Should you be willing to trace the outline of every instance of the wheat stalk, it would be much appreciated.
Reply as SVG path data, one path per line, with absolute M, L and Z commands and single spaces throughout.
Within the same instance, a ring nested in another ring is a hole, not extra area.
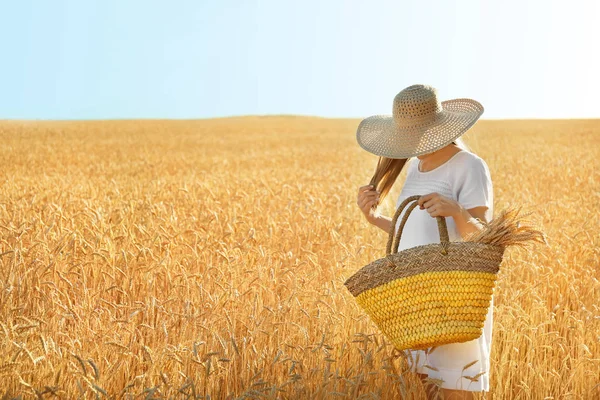
M 464 240 L 469 241 L 505 247 L 513 246 L 526 247 L 533 243 L 539 243 L 548 244 L 546 236 L 543 231 L 536 226 L 527 218 L 531 213 L 522 215 L 522 207 L 516 206 L 512 206 L 503 210 L 498 216 L 488 223 L 479 219 L 477 220 L 484 226 L 481 230 L 474 232 Z

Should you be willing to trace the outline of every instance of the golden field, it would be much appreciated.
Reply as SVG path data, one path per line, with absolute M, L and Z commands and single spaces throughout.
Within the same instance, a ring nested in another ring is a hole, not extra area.
M 384 254 L 386 234 L 367 223 L 356 204 L 357 187 L 367 184 L 378 159 L 357 146 L 354 134 L 358 121 L 296 117 L 250 117 L 194 121 L 0 122 L 0 398 L 45 398 L 362 399 L 423 398 L 421 385 L 368 318 L 360 310 L 342 282 L 361 267 Z M 558 121 L 481 121 L 464 136 L 466 143 L 489 164 L 494 184 L 495 213 L 512 204 L 524 205 L 547 234 L 549 245 L 507 250 L 496 287 L 490 392 L 476 398 L 499 399 L 600 399 L 600 120 Z M 402 182 L 403 174 L 383 206 L 383 213 L 390 216 Z

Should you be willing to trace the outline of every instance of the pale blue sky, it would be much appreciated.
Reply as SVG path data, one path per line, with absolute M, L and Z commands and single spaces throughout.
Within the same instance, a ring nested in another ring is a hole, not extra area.
M 296 114 L 335 117 L 364 117 L 374 114 L 390 114 L 394 94 L 410 84 L 423 83 L 437 87 L 441 98 L 472 97 L 482 102 L 486 109 L 483 118 L 553 118 L 600 117 L 600 55 L 600 2 L 594 0 L 440 1 L 248 0 L 168 0 L 0 0 L 0 118 L 31 119 L 195 118 L 256 114 Z

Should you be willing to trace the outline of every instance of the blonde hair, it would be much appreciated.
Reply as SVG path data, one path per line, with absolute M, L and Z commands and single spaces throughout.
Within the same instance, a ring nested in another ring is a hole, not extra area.
M 380 193 L 379 198 L 380 198 L 379 203 L 381 203 L 391 189 L 397 178 L 410 158 L 406 159 L 395 159 L 384 157 L 380 157 L 374 174 L 371 179 L 369 184 L 373 186 Z M 470 151 L 469 147 L 466 144 L 460 137 L 451 143 L 466 151 Z M 374 210 L 378 205 L 377 203 L 373 206 Z

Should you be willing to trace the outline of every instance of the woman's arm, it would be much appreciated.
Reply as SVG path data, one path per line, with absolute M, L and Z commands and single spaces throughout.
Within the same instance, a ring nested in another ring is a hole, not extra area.
M 392 225 L 390 217 L 382 216 L 384 215 L 380 215 L 372 218 L 368 221 L 372 224 L 383 230 L 384 232 L 389 233 Z
M 477 219 L 487 222 L 485 214 L 487 207 L 476 207 L 468 210 L 463 208 L 460 204 L 456 203 L 456 209 L 455 214 L 451 216 L 454 220 L 461 237 L 464 239 L 472 233 L 484 228 L 482 224 Z M 389 233 L 392 224 L 390 219 L 392 218 L 381 215 L 370 219 L 369 222 L 374 225 L 383 230 L 384 232 Z
M 485 213 L 488 207 L 476 207 L 467 210 L 457 203 L 457 212 L 452 217 L 461 236 L 464 239 L 472 233 L 480 230 L 484 228 L 482 224 L 477 219 L 477 218 L 483 221 L 488 222 L 485 217 Z
M 471 233 L 483 229 L 483 225 L 475 219 L 478 218 L 482 221 L 488 222 L 485 217 L 485 212 L 488 207 L 481 206 L 472 208 L 467 210 L 455 200 L 445 197 L 437 193 L 433 193 L 420 197 L 418 203 L 421 209 L 426 209 L 432 218 L 440 216 L 447 217 L 452 217 L 463 240 Z
M 368 222 L 382 229 L 387 233 L 389 233 L 391 226 L 391 218 L 380 215 L 376 216 L 373 210 L 374 206 L 379 203 L 379 192 L 375 189 L 373 185 L 367 185 L 359 187 L 357 198 L 357 204 L 363 213 Z
M 480 230 L 484 228 L 482 224 L 477 219 L 488 222 L 485 217 L 485 213 L 488 207 L 476 207 L 468 210 L 463 208 L 460 204 L 456 203 L 456 213 L 452 217 L 461 236 L 464 239 L 472 233 Z M 381 215 L 379 216 L 370 218 L 369 222 L 374 225 L 383 230 L 384 232 L 389 233 L 391 226 L 391 218 Z

